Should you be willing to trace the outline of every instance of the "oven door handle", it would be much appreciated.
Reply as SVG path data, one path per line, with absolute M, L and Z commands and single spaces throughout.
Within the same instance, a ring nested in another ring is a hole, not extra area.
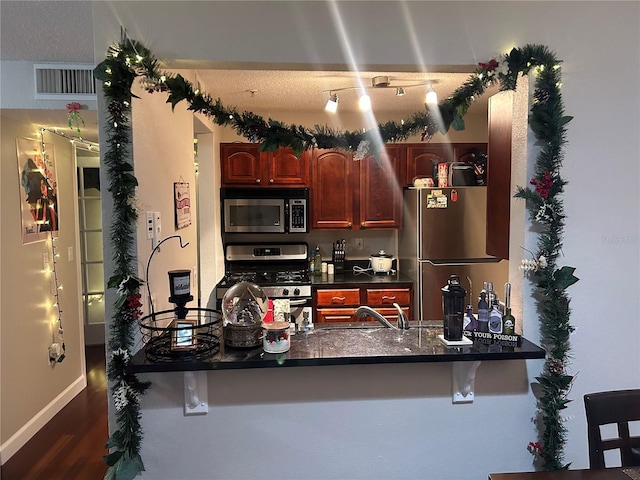
M 296 306 L 308 304 L 308 302 L 312 299 L 301 299 L 299 300 L 290 300 L 290 305 Z

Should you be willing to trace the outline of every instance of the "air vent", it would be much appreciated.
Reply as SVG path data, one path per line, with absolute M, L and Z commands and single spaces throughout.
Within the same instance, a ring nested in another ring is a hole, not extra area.
M 35 99 L 41 99 L 54 100 L 58 99 L 67 100 L 96 99 L 96 84 L 93 74 L 93 66 L 84 64 L 34 64 L 35 84 Z

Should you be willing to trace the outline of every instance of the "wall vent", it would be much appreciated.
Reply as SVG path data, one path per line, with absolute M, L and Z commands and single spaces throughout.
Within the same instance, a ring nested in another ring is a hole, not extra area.
M 35 90 L 35 98 L 49 100 L 87 100 L 96 99 L 96 82 L 93 76 L 93 66 L 85 64 L 34 64 Z

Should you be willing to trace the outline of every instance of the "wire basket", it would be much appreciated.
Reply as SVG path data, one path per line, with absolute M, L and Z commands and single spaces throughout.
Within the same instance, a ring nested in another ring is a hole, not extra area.
M 186 308 L 187 312 L 184 319 L 177 319 L 175 310 L 166 310 L 154 313 L 141 318 L 139 324 L 146 357 L 149 361 L 160 362 L 167 362 L 205 360 L 210 360 L 220 352 L 223 331 L 222 313 L 204 308 Z

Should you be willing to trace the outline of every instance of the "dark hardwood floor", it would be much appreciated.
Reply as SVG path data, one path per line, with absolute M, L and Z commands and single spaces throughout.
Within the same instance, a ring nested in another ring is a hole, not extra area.
M 0 476 L 1 480 L 87 480 L 102 479 L 107 469 L 102 456 L 108 453 L 105 447 L 108 437 L 107 398 L 104 345 L 86 347 L 87 371 L 87 387 L 67 405 L 28 442 L 1 467 Z

